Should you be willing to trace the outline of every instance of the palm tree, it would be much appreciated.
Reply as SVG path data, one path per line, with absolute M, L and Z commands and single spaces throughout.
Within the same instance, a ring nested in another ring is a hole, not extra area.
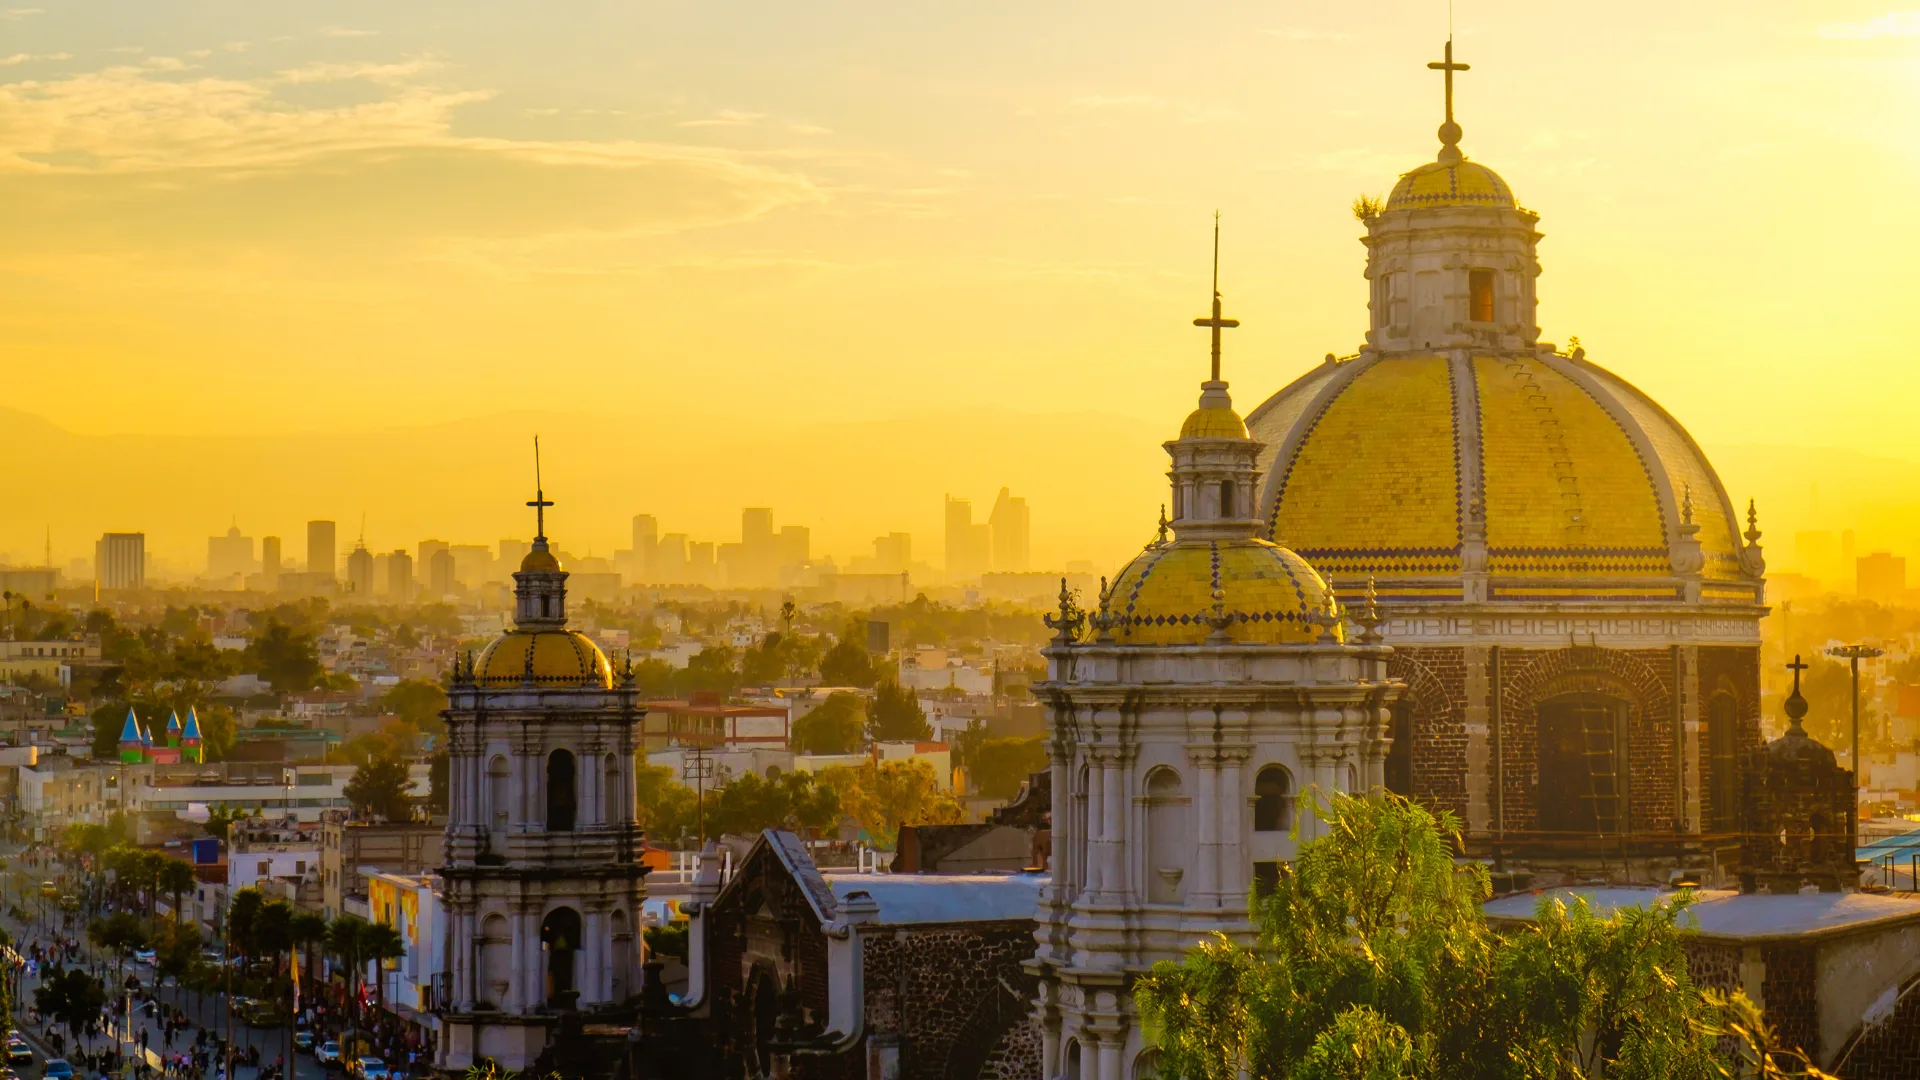
M 327 919 L 317 913 L 303 912 L 295 914 L 290 927 L 290 935 L 295 945 L 301 948 L 305 957 L 306 977 L 310 980 L 315 977 L 314 947 L 325 943 L 328 927 Z
M 365 960 L 380 965 L 389 960 L 398 960 L 405 955 L 405 943 L 399 932 L 387 923 L 362 923 L 361 929 L 360 953 Z M 376 999 L 379 1006 L 384 1009 L 384 976 L 376 974 Z
M 184 893 L 193 889 L 197 881 L 192 866 L 180 860 L 167 858 L 160 869 L 158 881 L 158 886 L 172 895 L 174 920 L 177 925 L 182 921 L 182 909 Z
M 340 961 L 345 969 L 347 994 L 349 1001 L 349 1016 L 355 1024 L 358 1018 L 358 979 L 362 973 L 361 958 L 362 928 L 367 925 L 364 919 L 344 913 L 330 922 L 325 933 L 324 946 L 328 955 Z

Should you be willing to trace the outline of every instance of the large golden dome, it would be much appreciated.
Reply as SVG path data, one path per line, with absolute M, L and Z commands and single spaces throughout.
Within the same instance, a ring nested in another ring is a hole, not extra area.
M 1249 416 L 1250 434 L 1267 445 L 1260 460 L 1267 477 L 1260 508 L 1269 538 L 1294 550 L 1346 590 L 1371 577 L 1396 580 L 1393 596 L 1460 599 L 1462 572 L 1483 569 L 1494 582 L 1490 599 L 1678 599 L 1677 577 L 1698 570 L 1702 600 L 1756 602 L 1758 577 L 1743 555 L 1736 512 L 1705 456 L 1681 426 L 1649 397 L 1576 354 L 1370 356 L 1318 366 Z
M 1231 621 L 1226 633 L 1234 644 L 1270 644 L 1315 641 L 1321 632 L 1316 619 L 1325 614 L 1328 590 L 1325 581 L 1299 555 L 1261 539 L 1182 541 L 1153 545 L 1134 558 L 1121 572 L 1111 588 L 1108 613 L 1114 619 L 1111 634 L 1119 644 L 1160 645 L 1203 644 L 1212 635 L 1216 588 L 1221 593 L 1220 612 Z
M 473 683 L 483 687 L 510 688 L 529 684 L 539 687 L 612 687 L 611 663 L 593 641 L 577 631 L 557 628 L 535 629 L 517 629 L 507 632 L 488 645 L 474 664 Z
M 1424 164 L 1403 175 L 1392 190 L 1385 207 L 1387 211 L 1456 206 L 1487 207 L 1502 209 L 1516 209 L 1517 205 L 1511 190 L 1503 179 L 1489 167 L 1465 160 L 1450 163 L 1438 160 Z

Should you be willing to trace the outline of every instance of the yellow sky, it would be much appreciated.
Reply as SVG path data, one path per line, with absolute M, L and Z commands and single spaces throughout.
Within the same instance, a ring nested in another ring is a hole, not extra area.
M 784 491 L 727 469 L 665 481 L 649 469 L 649 424 L 734 447 L 741 435 L 939 413 L 913 489 L 877 501 L 854 474 L 805 510 L 841 555 L 892 520 L 933 537 L 941 492 L 1058 486 L 1053 506 L 1035 503 L 1039 551 L 1111 558 L 1150 521 L 1159 483 L 1153 440 L 1188 408 L 1202 366 L 1209 214 L 1224 211 L 1223 289 L 1238 318 L 1226 365 L 1243 408 L 1361 336 L 1365 300 L 1352 197 L 1379 192 L 1434 152 L 1445 4 L 879 3 L 90 3 L 14 0 L 0 30 L 0 403 L 82 435 L 323 436 L 532 410 L 622 416 L 631 456 L 593 519 L 594 541 L 611 548 L 626 514 L 650 508 L 728 540 L 739 505 L 782 501 Z M 1920 13 L 1846 2 L 1504 3 L 1457 5 L 1463 144 L 1541 214 L 1545 339 L 1580 336 L 1591 356 L 1652 392 L 1708 446 L 1784 442 L 1916 460 L 1920 376 L 1906 332 L 1920 247 Z M 49 518 L 76 555 L 101 527 L 145 527 L 184 558 L 236 510 L 253 532 L 288 531 L 301 517 L 385 510 L 397 545 L 470 515 L 439 482 L 485 449 L 457 442 L 351 483 L 318 468 L 306 489 L 255 513 L 242 488 L 204 501 L 188 476 L 141 496 L 174 508 L 130 513 L 109 491 L 55 488 L 0 519 L 0 550 L 34 550 Z M 970 453 L 966 410 L 1116 417 L 1133 441 L 1105 456 L 1149 472 L 1140 482 L 1059 479 L 1103 468 L 1098 424 L 1039 463 Z M 47 463 L 11 457 L 0 470 L 10 490 L 44 482 Z M 488 540 L 508 524 L 487 516 L 470 530 Z

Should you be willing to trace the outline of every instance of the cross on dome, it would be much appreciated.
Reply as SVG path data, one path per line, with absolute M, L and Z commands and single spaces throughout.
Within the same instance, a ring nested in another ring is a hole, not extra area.
M 1454 120 L 1453 99 L 1454 87 L 1453 80 L 1454 72 L 1470 70 L 1470 65 L 1454 62 L 1451 35 L 1445 45 L 1444 60 L 1427 64 L 1429 69 L 1442 71 L 1444 75 L 1445 111 L 1445 120 L 1438 133 L 1443 146 L 1439 156 L 1440 161 L 1451 163 L 1462 159 L 1463 155 L 1458 148 L 1463 129 Z
M 536 499 L 525 504 L 536 509 L 536 541 L 544 541 L 544 509 L 556 505 L 551 501 L 545 499 L 541 484 L 538 435 L 533 438 L 536 463 Z
M 1235 328 L 1240 325 L 1237 319 L 1224 318 L 1222 314 L 1222 300 L 1218 282 L 1220 227 L 1220 214 L 1216 210 L 1214 236 L 1212 302 L 1211 317 L 1195 318 L 1194 325 L 1211 329 L 1211 382 L 1221 382 L 1221 330 L 1228 328 Z

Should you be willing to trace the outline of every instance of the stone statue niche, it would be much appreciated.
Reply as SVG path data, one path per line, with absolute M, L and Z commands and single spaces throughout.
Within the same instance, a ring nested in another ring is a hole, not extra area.
M 1750 751 L 1743 773 L 1741 891 L 1792 894 L 1811 884 L 1824 892 L 1852 891 L 1858 887 L 1859 872 L 1855 857 L 1857 794 L 1854 772 L 1838 767 L 1833 751 L 1806 734 L 1801 723 L 1809 708 L 1799 690 L 1800 673 L 1806 666 L 1795 656 L 1793 691 L 1783 704 L 1791 724 L 1785 736 Z

